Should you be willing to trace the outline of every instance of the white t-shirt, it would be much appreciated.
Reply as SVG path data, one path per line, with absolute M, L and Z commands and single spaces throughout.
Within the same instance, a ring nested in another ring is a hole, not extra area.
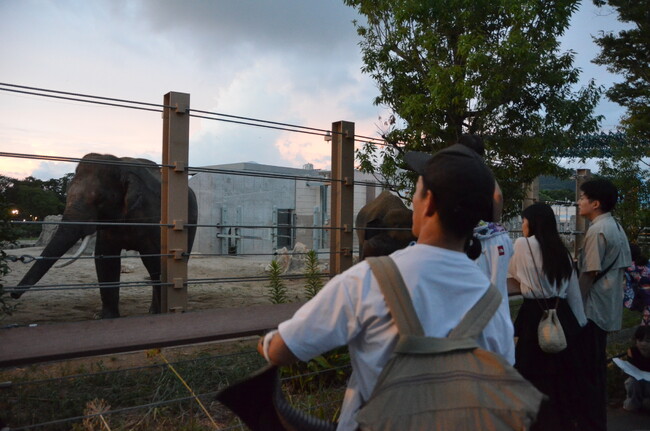
M 474 234 L 480 241 L 482 250 L 481 255 L 474 261 L 488 278 L 498 289 L 502 296 L 501 308 L 501 312 L 507 314 L 510 312 L 507 285 L 507 280 L 508 266 L 513 253 L 513 245 L 508 233 L 502 226 L 496 223 L 483 223 L 474 229 Z M 510 363 L 514 363 L 515 359 L 513 349 L 511 357 L 505 357 Z M 514 332 L 508 335 L 514 338 Z
M 534 235 L 527 238 L 523 237 L 516 239 L 514 246 L 514 254 L 510 262 L 508 273 L 508 278 L 513 278 L 519 282 L 523 297 L 531 299 L 537 298 L 557 296 L 561 298 L 566 298 L 569 306 L 581 327 L 587 323 L 585 314 L 577 276 L 574 270 L 569 279 L 562 280 L 559 286 L 555 283 L 551 284 L 543 272 L 543 264 L 541 248 Z M 567 260 L 571 257 L 567 254 Z
M 366 262 L 361 262 L 333 279 L 311 300 L 298 310 L 292 318 L 279 325 L 279 332 L 290 350 L 300 359 L 305 361 L 339 346 L 348 344 L 353 372 L 344 398 L 338 430 L 354 430 L 358 426 L 354 418 L 358 409 L 370 396 L 380 373 L 388 360 L 397 341 L 397 329 L 392 320 L 379 287 Z M 417 244 L 395 252 L 391 255 L 399 269 L 409 291 L 417 314 L 427 336 L 444 337 L 458 324 L 463 316 L 485 293 L 490 283 L 476 265 L 463 253 L 426 245 Z M 478 341 L 481 346 L 506 358 L 514 358 L 513 330 L 510 315 L 500 308 L 489 322 Z

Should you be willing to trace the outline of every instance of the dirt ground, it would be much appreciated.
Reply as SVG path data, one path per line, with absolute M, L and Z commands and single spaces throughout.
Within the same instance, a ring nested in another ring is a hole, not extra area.
M 238 277 L 267 277 L 266 268 L 271 260 L 271 256 L 254 257 L 213 257 L 191 256 L 188 268 L 188 311 L 230 307 L 240 307 L 270 303 L 268 296 L 268 280 L 229 282 L 221 281 L 196 284 L 190 280 Z M 12 315 L 0 320 L 0 326 L 78 321 L 94 319 L 101 308 L 101 303 L 98 289 L 67 289 L 58 287 L 50 290 L 39 291 L 35 289 L 28 291 L 18 300 L 8 299 L 9 304 L 17 304 L 17 309 Z M 93 259 L 80 259 L 63 268 L 51 268 L 35 287 L 49 285 L 58 286 L 72 284 L 97 283 Z M 151 299 L 151 286 L 123 286 L 120 290 L 120 312 L 122 316 L 147 315 Z M 144 281 L 148 275 L 139 257 L 122 258 L 122 267 L 121 282 Z M 20 262 L 10 263 L 11 272 L 4 277 L 3 285 L 8 288 L 16 285 L 31 265 Z M 302 299 L 304 281 L 286 281 L 291 301 Z M 43 249 L 39 247 L 6 250 L 8 255 L 25 255 L 38 256 Z M 289 273 L 300 273 L 293 270 Z

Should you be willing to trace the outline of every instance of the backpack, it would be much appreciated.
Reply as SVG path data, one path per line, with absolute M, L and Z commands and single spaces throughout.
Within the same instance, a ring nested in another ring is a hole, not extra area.
M 480 348 L 476 340 L 498 308 L 502 297 L 494 284 L 463 318 L 457 327 L 452 330 L 447 338 L 426 337 L 418 319 L 409 294 L 397 267 L 389 256 L 367 259 L 380 287 L 399 332 L 399 339 L 391 357 L 382 371 L 370 398 L 357 414 L 356 419 L 362 431 L 417 430 L 462 431 L 467 430 L 527 430 L 534 421 L 544 396 L 500 356 Z

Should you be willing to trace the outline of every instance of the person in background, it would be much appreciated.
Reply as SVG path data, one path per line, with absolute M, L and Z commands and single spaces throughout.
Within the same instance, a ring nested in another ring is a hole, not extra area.
M 633 345 L 627 350 L 627 360 L 641 371 L 650 372 L 650 326 L 643 325 L 636 328 L 633 338 Z M 625 381 L 626 397 L 623 406 L 624 410 L 633 411 L 644 410 L 650 413 L 650 381 L 644 380 L 638 380 L 631 376 Z
M 577 413 L 581 429 L 592 431 L 606 431 L 607 423 L 607 391 L 606 382 L 607 358 L 606 353 L 607 333 L 621 329 L 622 321 L 622 301 L 625 269 L 631 265 L 630 251 L 627 238 L 623 230 L 611 213 L 618 201 L 618 191 L 612 182 L 606 179 L 595 179 L 583 183 L 580 187 L 581 192 L 578 204 L 579 215 L 588 219 L 591 223 L 585 235 L 584 244 L 579 257 L 579 282 L 588 322 L 581 335 L 581 351 L 583 355 L 581 387 L 583 394 Z
M 625 272 L 625 278 L 626 284 L 625 289 L 624 302 L 625 308 L 641 312 L 641 325 L 646 326 L 650 326 L 650 263 L 647 257 L 643 255 L 640 247 L 636 244 L 630 243 L 630 248 L 632 264 Z
M 467 248 L 468 257 L 474 261 L 488 278 L 499 290 L 502 296 L 501 312 L 509 312 L 509 302 L 507 286 L 506 282 L 509 262 L 513 254 L 513 246 L 508 232 L 500 223 L 503 206 L 503 195 L 496 179 L 493 197 L 493 207 L 492 222 L 483 221 L 473 230 L 472 247 Z M 458 143 L 471 149 L 483 158 L 485 153 L 483 140 L 478 135 L 463 134 L 460 138 Z M 511 357 L 506 358 L 510 363 L 514 363 L 514 351 Z M 514 332 L 506 336 L 514 336 Z
M 403 277 L 426 336 L 445 337 L 489 288 L 489 280 L 464 252 L 465 245 L 480 219 L 491 219 L 494 176 L 479 156 L 464 146 L 452 145 L 432 155 L 421 153 L 406 153 L 406 160 L 410 167 L 420 175 L 413 198 L 413 233 L 418 239 L 416 244 L 390 254 Z M 343 401 L 337 430 L 354 430 L 358 427 L 355 417 L 358 410 L 370 396 L 379 376 L 397 341 L 398 333 L 377 282 L 367 262 L 363 261 L 334 278 L 313 298 L 299 309 L 291 319 L 280 324 L 277 332 L 271 332 L 260 340 L 258 350 L 272 364 L 285 365 L 297 360 L 306 360 L 340 346 L 348 345 L 353 370 Z M 511 316 L 498 309 L 477 341 L 483 347 L 508 359 L 514 349 L 513 339 L 505 335 L 512 332 Z
M 510 261 L 508 272 L 508 288 L 511 293 L 521 293 L 524 299 L 514 324 L 517 341 L 515 351 L 515 368 L 549 398 L 543 405 L 531 430 L 568 430 L 577 429 L 573 418 L 576 401 L 583 395 L 577 383 L 580 364 L 576 350 L 579 333 L 586 322 L 577 275 L 573 268 L 572 258 L 559 236 L 554 212 L 550 206 L 542 203 L 536 203 L 523 210 L 522 223 L 523 236 L 515 241 L 513 257 Z M 567 341 L 567 348 L 557 353 L 545 353 L 540 349 L 537 330 L 543 311 L 555 307 Z

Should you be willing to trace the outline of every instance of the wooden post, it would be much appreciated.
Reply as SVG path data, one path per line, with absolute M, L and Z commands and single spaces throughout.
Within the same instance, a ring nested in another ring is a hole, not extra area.
M 575 228 L 574 257 L 578 259 L 578 254 L 583 245 L 586 231 L 588 227 L 588 221 L 586 218 L 579 215 L 579 210 L 576 206 Z M 591 171 L 588 169 L 578 169 L 576 172 L 576 202 L 579 201 L 581 185 L 591 178 Z
M 331 154 L 332 172 L 331 197 L 331 216 L 330 226 L 337 228 L 343 227 L 345 230 L 337 229 L 331 230 L 330 241 L 330 274 L 339 274 L 352 266 L 353 228 L 354 176 L 354 142 L 355 126 L 353 122 L 339 121 L 332 124 L 332 150 Z
M 163 127 L 163 142 L 162 165 L 173 165 L 173 167 L 162 167 L 161 214 L 161 223 L 175 225 L 171 227 L 162 226 L 161 231 L 161 254 L 170 256 L 161 256 L 161 283 L 172 283 L 168 286 L 163 285 L 161 292 L 161 309 L 163 313 L 184 311 L 187 307 L 187 258 L 181 254 L 187 252 L 188 234 L 185 224 L 188 219 L 188 183 L 189 121 L 190 94 L 171 92 L 164 96 Z

